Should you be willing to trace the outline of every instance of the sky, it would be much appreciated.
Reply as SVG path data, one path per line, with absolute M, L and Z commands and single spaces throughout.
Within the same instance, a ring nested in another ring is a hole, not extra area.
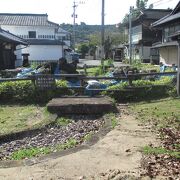
M 73 19 L 71 16 L 73 12 L 73 2 L 77 3 L 76 14 L 77 14 L 76 23 L 84 22 L 87 24 L 101 24 L 102 0 L 0 0 L 1 5 L 0 8 L 0 13 L 35 13 L 42 14 L 47 13 L 49 20 L 59 24 L 66 23 L 73 24 Z M 137 0 L 105 0 L 105 24 L 117 24 L 122 21 L 125 14 L 128 13 L 130 6 L 135 6 Z M 149 0 L 148 5 L 154 3 L 154 9 L 161 9 L 174 8 L 180 0 Z

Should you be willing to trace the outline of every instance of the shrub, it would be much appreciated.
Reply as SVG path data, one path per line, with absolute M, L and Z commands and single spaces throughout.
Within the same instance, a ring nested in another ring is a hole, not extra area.
M 176 95 L 174 86 L 172 83 L 172 77 L 163 77 L 158 80 L 154 81 L 146 80 L 140 80 L 132 81 L 132 86 L 130 86 L 129 87 L 128 82 L 122 82 L 120 83 L 109 87 L 108 89 L 109 90 L 104 92 L 105 95 L 109 95 L 110 97 L 115 98 L 116 101 L 136 101 L 147 100 L 165 97 L 170 96 L 168 95 L 174 96 Z M 122 90 L 120 91 L 113 91 L 115 90 Z
M 37 89 L 31 81 L 25 80 L 24 81 L 8 82 L 6 82 L 0 83 L 0 100 L 3 101 L 12 101 L 28 103 L 44 103 L 56 96 L 58 96 L 70 93 L 71 92 L 67 90 L 67 82 L 62 80 L 58 80 L 57 82 L 57 86 L 58 88 L 54 90 L 44 90 L 44 91 Z

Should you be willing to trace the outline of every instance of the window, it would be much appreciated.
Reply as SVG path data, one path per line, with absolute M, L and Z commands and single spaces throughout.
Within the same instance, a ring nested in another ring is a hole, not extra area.
M 36 38 L 36 31 L 30 31 L 28 32 L 29 38 Z
M 169 40 L 168 36 L 169 38 L 169 27 L 166 27 L 164 30 L 164 39 L 163 37 L 164 42 L 168 42 Z
M 176 24 L 175 28 L 175 32 L 179 31 L 180 29 L 180 24 Z

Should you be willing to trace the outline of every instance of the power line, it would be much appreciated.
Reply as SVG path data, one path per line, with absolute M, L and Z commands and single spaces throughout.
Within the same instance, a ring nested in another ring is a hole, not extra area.
M 164 0 L 161 0 L 157 1 L 153 3 L 150 4 L 153 4 L 154 8 L 155 7 L 159 6 L 163 4 L 163 5 L 168 3 L 169 2 L 173 1 L 174 0 L 169 0 L 164 2 Z
M 159 0 L 157 1 L 156 1 L 150 4 L 155 4 L 160 2 L 164 0 Z

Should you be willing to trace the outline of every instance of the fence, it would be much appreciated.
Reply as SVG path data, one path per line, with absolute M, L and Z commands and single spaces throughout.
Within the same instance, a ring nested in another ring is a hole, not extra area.
M 92 80 L 90 79 L 97 80 L 126 80 L 130 83 L 128 84 L 131 85 L 133 80 L 141 77 L 152 76 L 162 76 L 173 75 L 177 75 L 177 72 L 164 72 L 162 73 L 143 73 L 131 74 L 127 74 L 127 76 L 123 76 L 107 77 L 103 76 L 103 77 L 88 76 L 80 74 L 62 74 L 50 75 L 55 79 L 59 79 L 72 78 L 76 78 L 81 81 L 80 86 L 83 86 L 85 81 L 88 80 Z M 34 76 L 34 75 L 24 78 L 2 78 L 1 77 L 0 82 L 17 81 L 30 80 L 34 82 L 36 79 L 36 78 L 38 75 Z M 46 75 L 43 76 L 46 77 Z M 48 77 L 50 76 L 48 75 L 47 75 Z M 41 74 L 40 76 L 42 76 Z M 69 88 L 71 88 L 70 86 Z

